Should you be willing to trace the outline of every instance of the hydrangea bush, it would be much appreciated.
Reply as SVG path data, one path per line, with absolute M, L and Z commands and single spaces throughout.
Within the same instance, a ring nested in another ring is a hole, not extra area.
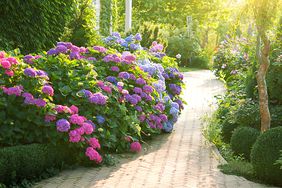
M 69 146 L 77 148 L 84 153 L 81 157 L 87 157 L 98 164 L 104 160 L 102 156 L 110 152 L 120 152 L 127 151 L 138 152 L 142 150 L 141 143 L 145 137 L 151 137 L 162 132 L 171 132 L 183 107 L 183 101 L 180 96 L 183 88 L 183 76 L 176 67 L 168 67 L 169 64 L 176 64 L 174 59 L 168 57 L 162 52 L 163 48 L 161 44 L 153 43 L 149 50 L 144 48 L 139 44 L 142 38 L 140 34 L 122 39 L 117 32 L 105 39 L 106 46 L 78 47 L 68 42 L 58 42 L 56 46 L 48 51 L 40 54 L 30 54 L 25 56 L 8 54 L 0 51 L 0 73 L 1 77 L 0 84 L 0 110 L 1 138 L 0 145 L 5 146 L 33 143 L 49 143 L 68 142 Z M 164 68 L 161 63 L 166 64 Z

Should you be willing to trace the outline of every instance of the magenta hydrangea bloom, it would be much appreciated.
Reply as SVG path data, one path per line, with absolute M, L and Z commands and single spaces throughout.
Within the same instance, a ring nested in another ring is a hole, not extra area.
M 142 149 L 142 147 L 140 143 L 138 142 L 132 142 L 130 146 L 130 150 L 133 152 L 140 152 Z
M 65 119 L 61 119 L 56 122 L 57 130 L 60 132 L 68 132 L 70 128 L 70 123 Z
M 96 138 L 90 138 L 89 141 L 90 146 L 94 148 L 95 149 L 100 149 L 101 147 L 98 139 Z
M 77 114 L 79 110 L 77 106 L 73 105 L 69 108 L 71 110 L 71 114 Z
M 89 99 L 89 102 L 92 103 L 100 105 L 105 105 L 107 101 L 108 97 L 103 95 L 102 93 L 94 93 L 96 94 L 92 94 Z
M 167 122 L 168 120 L 167 115 L 163 114 L 160 114 L 159 117 L 163 122 Z
M 83 125 L 83 124 L 86 120 L 87 119 L 83 116 L 79 116 L 78 114 L 74 114 L 70 116 L 69 119 L 69 120 L 72 124 Z
M 89 159 L 95 161 L 96 163 L 100 163 L 102 162 L 102 158 L 100 154 L 93 148 L 92 147 L 88 147 L 86 150 L 85 155 L 89 157 Z
M 33 103 L 38 107 L 45 107 L 47 103 L 46 102 L 44 99 L 34 99 Z
M 0 51 L 0 59 L 5 58 L 6 54 L 4 51 Z
M 48 85 L 44 85 L 42 89 L 42 92 L 50 96 L 53 96 L 54 94 L 54 88 L 53 90 L 52 86 Z
M 83 123 L 82 126 L 84 130 L 85 134 L 89 135 L 93 133 L 94 130 L 92 125 L 88 123 Z
M 2 87 L 4 93 L 6 93 L 8 95 L 12 95 L 21 96 L 21 94 L 23 91 L 23 87 L 21 86 L 13 86 L 15 87 L 5 88 L 7 87 Z
M 81 140 L 81 136 L 77 130 L 73 130 L 69 132 L 69 141 L 73 143 L 76 143 L 80 141 Z
M 1 66 L 5 69 L 9 69 L 11 67 L 11 63 L 9 61 L 5 60 L 3 61 L 1 61 Z
M 49 114 L 45 115 L 45 122 L 51 122 L 56 120 L 56 116 L 52 115 L 47 115 Z
M 7 70 L 9 69 L 5 70 L 5 74 L 8 76 L 13 77 L 14 76 L 14 72 L 11 70 Z

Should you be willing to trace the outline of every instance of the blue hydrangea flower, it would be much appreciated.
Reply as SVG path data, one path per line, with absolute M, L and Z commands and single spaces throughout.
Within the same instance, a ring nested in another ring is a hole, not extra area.
M 99 124 L 103 124 L 105 122 L 105 118 L 103 116 L 99 115 L 96 116 L 97 121 Z
M 173 123 L 169 121 L 167 123 L 166 121 L 163 125 L 163 128 L 164 132 L 170 133 L 171 131 L 172 133 L 173 127 Z

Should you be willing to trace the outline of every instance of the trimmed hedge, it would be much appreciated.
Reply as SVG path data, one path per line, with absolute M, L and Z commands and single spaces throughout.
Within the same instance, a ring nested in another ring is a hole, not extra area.
M 5 147 L 0 149 L 0 177 L 1 183 L 8 185 L 12 183 L 18 183 L 24 179 L 31 179 L 35 178 L 39 176 L 46 170 L 50 168 L 59 167 L 64 163 L 70 163 L 74 161 L 74 159 L 71 150 L 66 150 L 66 146 L 58 146 L 38 144 L 32 144 L 28 145 L 22 145 L 11 147 Z
M 0 19 L 0 49 L 2 48 L 8 50 L 16 48 L 20 48 L 22 52 L 27 53 L 36 51 L 45 50 L 52 47 L 62 34 L 67 23 L 72 17 L 73 11 L 75 7 L 75 0 L 64 1 L 60 0 L 46 0 L 42 1 L 26 0 L 11 1 L 9 0 L 0 0 L 0 10 L 1 14 Z
M 243 155 L 245 158 L 249 160 L 252 147 L 260 133 L 259 131 L 253 128 L 249 127 L 238 127 L 233 133 L 231 139 L 231 147 L 235 154 L 239 155 Z
M 221 130 L 222 140 L 226 143 L 230 143 L 230 142 L 232 135 L 233 131 L 239 126 L 237 123 L 233 122 L 234 121 L 230 118 L 229 118 L 225 120 L 224 120 L 222 124 L 222 132 Z
M 278 127 L 270 129 L 261 135 L 260 135 L 254 145 L 252 150 L 251 151 L 251 163 L 253 164 L 255 172 L 259 179 L 263 180 L 268 183 L 274 184 L 280 186 L 282 186 L 282 170 L 278 164 L 275 164 L 276 160 L 279 158 L 280 150 L 282 150 L 282 127 Z

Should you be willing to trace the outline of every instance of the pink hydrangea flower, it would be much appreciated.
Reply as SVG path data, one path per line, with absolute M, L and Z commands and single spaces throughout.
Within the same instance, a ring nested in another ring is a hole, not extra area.
M 0 59 L 5 58 L 6 54 L 4 51 L 0 51 Z
M 92 125 L 88 123 L 83 123 L 82 126 L 84 130 L 85 134 L 89 135 L 93 133 L 94 130 Z
M 95 149 L 100 149 L 101 147 L 98 139 L 96 138 L 90 138 L 89 141 L 90 146 L 94 148 Z
M 5 60 L 4 60 L 2 61 L 1 62 L 1 66 L 5 69 L 9 69 L 11 67 L 11 63 L 9 61 Z
M 56 120 L 56 116 L 52 115 L 45 115 L 45 122 L 51 122 Z
M 100 163 L 102 162 L 102 158 L 100 154 L 93 148 L 92 147 L 88 147 L 86 150 L 85 154 L 90 158 L 88 159 L 95 161 L 96 163 Z
M 5 70 L 5 74 L 11 77 L 15 76 L 14 75 L 14 72 L 11 70 L 7 70 L 9 69 Z
M 83 124 L 86 119 L 84 116 L 79 116 L 78 114 L 75 114 L 71 115 L 69 119 L 72 124 L 83 125 Z
M 132 142 L 130 146 L 130 150 L 133 152 L 140 152 L 142 149 L 142 147 L 140 143 L 138 142 Z
M 23 87 L 21 86 L 13 86 L 15 87 L 5 88 L 7 87 L 2 87 L 4 93 L 6 93 L 8 95 L 12 95 L 21 96 L 21 94 L 23 91 Z
M 73 105 L 69 108 L 71 110 L 71 114 L 77 114 L 79 110 L 77 106 Z
M 12 64 L 18 64 L 18 62 L 16 58 L 12 57 L 8 57 L 7 60 L 8 61 Z
M 81 140 L 81 136 L 77 130 L 73 130 L 69 132 L 69 141 L 73 143 L 76 143 L 80 141 Z
M 42 89 L 42 92 L 50 96 L 53 96 L 54 94 L 54 88 L 53 90 L 52 86 L 48 85 L 44 85 Z

